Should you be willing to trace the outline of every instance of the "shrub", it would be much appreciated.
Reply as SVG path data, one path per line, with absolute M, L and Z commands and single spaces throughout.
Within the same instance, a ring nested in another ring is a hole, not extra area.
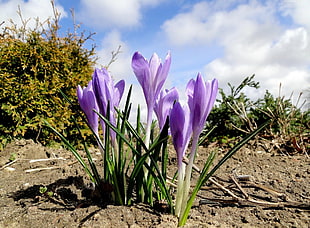
M 206 128 L 209 129 L 214 126 L 216 126 L 215 130 L 212 132 L 211 136 L 216 139 L 220 139 L 223 137 L 227 138 L 232 138 L 236 137 L 243 136 L 254 129 L 252 120 L 247 115 L 249 111 L 255 104 L 242 92 L 245 87 L 259 88 L 259 83 L 253 80 L 254 76 L 253 74 L 251 77 L 247 77 L 236 87 L 228 83 L 230 90 L 230 94 L 227 95 L 222 88 L 219 89 L 219 93 L 222 98 L 217 100 L 217 103 L 211 112 L 209 116 Z
M 45 144 L 56 138 L 47 130 L 42 127 L 43 123 L 42 119 L 46 119 L 65 134 L 68 138 L 74 138 L 76 133 L 70 117 L 72 116 L 72 112 L 66 103 L 62 102 L 59 92 L 61 89 L 71 100 L 76 100 L 76 84 L 86 84 L 90 79 L 95 61 L 94 57 L 94 46 L 89 50 L 83 47 L 86 41 L 90 39 L 92 34 L 87 37 L 85 37 L 83 32 L 79 34 L 68 32 L 63 38 L 58 35 L 60 28 L 58 23 L 59 15 L 54 9 L 55 15 L 54 19 L 41 23 L 37 20 L 37 26 L 33 29 L 27 28 L 27 21 L 22 21 L 23 25 L 20 28 L 11 22 L 10 26 L 3 27 L 0 36 L 0 103 L 1 107 L 0 114 L 0 142 L 3 146 L 9 139 L 23 137 L 30 138 Z
M 270 118 L 271 120 L 269 127 L 265 129 L 264 136 L 270 139 L 277 139 L 278 144 L 282 144 L 277 148 L 284 147 L 286 152 L 290 151 L 305 152 L 308 150 L 307 143 L 309 135 L 309 129 L 310 113 L 309 109 L 302 110 L 305 102 L 300 105 L 298 103 L 302 97 L 300 93 L 297 103 L 293 105 L 291 97 L 287 98 L 283 96 L 274 97 L 269 91 L 265 92 L 264 97 L 253 101 L 243 93 L 245 87 L 259 88 L 259 83 L 254 81 L 254 75 L 247 77 L 236 87 L 228 83 L 230 90 L 230 94 L 225 94 L 223 89 L 219 89 L 221 98 L 210 114 L 206 126 L 205 132 L 209 132 L 212 126 L 217 126 L 210 135 L 213 140 L 217 140 L 228 145 L 230 141 L 249 133 Z

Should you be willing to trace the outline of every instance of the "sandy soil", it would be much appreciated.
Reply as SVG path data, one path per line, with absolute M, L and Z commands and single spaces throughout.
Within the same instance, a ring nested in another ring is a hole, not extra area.
M 64 149 L 47 148 L 28 140 L 20 140 L 7 145 L 5 149 L 0 152 L 0 210 L 0 227 L 124 227 L 177 227 L 177 218 L 172 215 L 159 212 L 147 205 L 139 204 L 130 207 L 110 205 L 101 207 L 85 198 L 84 193 L 89 181 L 84 172 L 69 152 Z M 285 154 L 268 152 L 257 149 L 244 148 L 240 151 L 222 167 L 216 175 L 215 181 L 227 190 L 220 189 L 214 184 L 209 183 L 200 193 L 191 211 L 186 227 L 310 227 L 310 159 L 304 154 L 289 156 Z M 198 159 L 198 166 L 206 159 L 207 149 L 201 148 Z M 47 192 L 52 192 L 52 196 L 40 193 L 40 187 L 47 187 Z M 234 177 L 238 177 L 236 182 L 242 186 L 240 190 L 233 181 Z M 16 158 L 14 163 L 7 165 L 11 156 Z M 50 160 L 30 162 L 34 159 L 46 159 Z M 235 195 L 233 199 L 228 191 Z M 175 170 L 175 166 L 171 166 L 171 170 Z M 240 175 L 249 175 L 242 178 Z M 223 156 L 220 152 L 218 157 Z

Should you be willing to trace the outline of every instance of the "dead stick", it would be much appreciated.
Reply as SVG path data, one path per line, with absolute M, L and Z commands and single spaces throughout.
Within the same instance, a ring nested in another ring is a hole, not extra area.
M 211 182 L 221 189 L 226 192 L 234 198 L 237 199 L 238 199 L 240 198 L 228 189 L 224 187 L 224 186 L 220 184 L 216 181 L 215 180 L 214 178 L 210 177 L 209 180 Z
M 16 159 L 2 166 L 0 169 L 1 170 L 11 165 L 17 161 L 19 159 Z
M 214 184 L 219 187 L 224 191 L 226 192 L 238 202 L 236 203 L 243 204 L 245 203 L 243 202 L 248 202 L 260 205 L 266 205 L 271 206 L 278 207 L 282 204 L 279 203 L 267 202 L 256 200 L 250 198 L 246 199 L 239 197 L 232 192 L 228 189 L 223 186 L 214 180 L 214 178 L 210 178 L 209 180 Z
M 40 162 L 48 161 L 55 160 L 67 160 L 64 158 L 60 157 L 58 158 L 54 158 L 40 159 L 33 159 L 29 161 L 29 163 Z
M 43 168 L 38 168 L 25 170 L 26 174 L 27 173 L 38 171 L 46 170 L 57 169 L 61 167 L 45 167 Z
M 249 196 L 244 190 L 238 182 L 235 176 L 236 175 L 230 175 L 231 180 L 232 180 L 237 187 L 242 193 L 245 197 L 247 199 L 251 198 Z
M 249 185 L 254 187 L 259 188 L 266 191 L 267 192 L 273 195 L 275 195 L 279 197 L 286 197 L 286 195 L 285 194 L 269 188 L 262 185 L 251 182 L 250 181 Z

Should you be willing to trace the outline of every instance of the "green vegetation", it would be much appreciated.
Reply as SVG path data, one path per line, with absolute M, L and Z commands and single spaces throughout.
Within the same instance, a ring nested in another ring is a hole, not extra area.
M 68 32 L 64 37 L 59 36 L 60 28 L 58 23 L 60 15 L 54 10 L 55 17 L 41 24 L 37 19 L 37 25 L 34 29 L 27 28 L 27 22 L 21 18 L 23 26 L 19 27 L 10 21 L 10 26 L 5 26 L 2 22 L 0 36 L 0 103 L 1 107 L 0 112 L 0 150 L 9 141 L 14 138 L 30 138 L 45 144 L 55 140 L 55 136 L 46 129 L 42 120 L 45 119 L 69 138 L 73 141 L 77 133 L 73 124 L 70 120 L 73 113 L 67 104 L 62 102 L 59 90 L 62 90 L 71 100 L 76 100 L 76 86 L 80 84 L 85 86 L 91 77 L 95 61 L 94 56 L 94 47 L 90 51 L 84 47 L 85 42 L 91 38 L 91 34 L 85 38 L 84 33 L 77 34 L 75 24 L 73 33 Z
M 269 126 L 265 131 L 261 133 L 261 136 L 269 140 L 276 139 L 282 144 L 286 144 L 286 148 L 287 152 L 306 152 L 310 149 L 308 143 L 310 131 L 310 110 L 303 107 L 306 101 L 299 105 L 298 104 L 302 98 L 302 93 L 299 96 L 295 106 L 292 102 L 292 97 L 288 98 L 281 96 L 275 97 L 268 91 L 265 92 L 264 97 L 253 101 L 243 92 L 246 87 L 250 87 L 255 89 L 259 89 L 259 82 L 254 82 L 254 75 L 247 77 L 237 86 L 233 86 L 229 83 L 230 92 L 227 96 L 221 88 L 219 91 L 221 97 L 209 116 L 206 126 L 205 132 L 207 132 L 215 126 L 215 128 L 210 134 L 211 141 L 217 141 L 230 147 L 230 142 L 247 134 L 255 129 L 261 124 L 270 119 L 272 120 Z

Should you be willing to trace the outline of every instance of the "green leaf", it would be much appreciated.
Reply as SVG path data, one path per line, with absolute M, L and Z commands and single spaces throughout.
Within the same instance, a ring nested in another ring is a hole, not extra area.
M 46 121 L 44 119 L 45 124 L 57 135 L 59 136 L 65 145 L 72 153 L 76 158 L 78 161 L 82 166 L 90 178 L 91 178 L 92 182 L 96 183 L 96 179 L 95 178 L 89 169 L 87 165 L 84 161 L 83 159 L 71 143 L 60 133 L 54 128 Z

